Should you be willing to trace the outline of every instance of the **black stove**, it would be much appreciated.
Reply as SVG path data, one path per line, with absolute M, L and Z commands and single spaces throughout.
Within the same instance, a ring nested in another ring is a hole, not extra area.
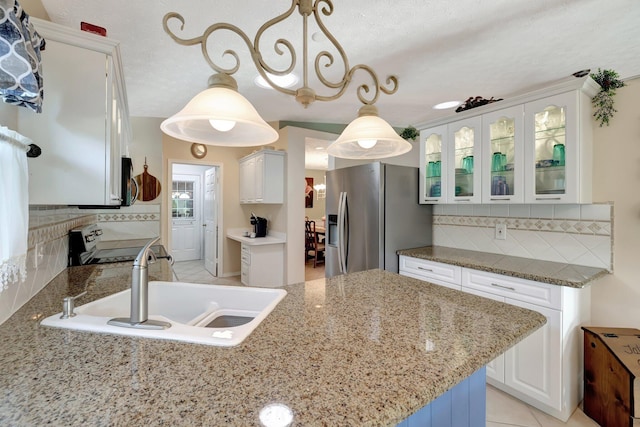
M 102 242 L 102 248 L 98 248 L 98 244 L 101 243 L 102 230 L 95 223 L 81 228 L 70 230 L 69 235 L 69 266 L 73 266 L 93 264 L 99 264 L 134 261 L 143 246 L 149 241 L 145 239 Z M 166 251 L 162 244 L 150 246 L 157 258 L 165 258 L 171 261 L 171 257 Z

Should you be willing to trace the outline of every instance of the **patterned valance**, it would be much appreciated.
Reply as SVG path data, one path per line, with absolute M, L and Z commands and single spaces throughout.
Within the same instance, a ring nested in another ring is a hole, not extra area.
M 0 0 L 0 95 L 5 102 L 15 105 L 27 107 L 39 113 L 41 112 L 43 96 L 43 83 L 40 51 L 45 48 L 45 41 L 35 30 L 27 15 L 16 0 Z

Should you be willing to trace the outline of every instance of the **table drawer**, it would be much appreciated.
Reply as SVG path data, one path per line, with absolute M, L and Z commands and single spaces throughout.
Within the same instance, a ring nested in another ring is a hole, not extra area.
M 561 309 L 561 300 L 562 290 L 560 286 L 537 282 L 475 270 L 464 268 L 462 274 L 462 284 L 463 288 L 470 288 L 500 296 L 551 308 L 557 309 Z
M 416 277 L 428 281 L 431 279 L 454 284 L 459 285 L 461 284 L 461 267 L 427 260 L 404 256 L 400 256 L 400 264 L 399 268 L 401 272 L 411 273 L 412 277 Z

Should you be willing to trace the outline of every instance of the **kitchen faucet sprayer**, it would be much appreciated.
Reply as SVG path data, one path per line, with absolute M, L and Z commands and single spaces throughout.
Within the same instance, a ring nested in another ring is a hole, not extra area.
M 129 318 L 115 318 L 108 321 L 109 325 L 132 328 L 143 329 L 166 329 L 172 326 L 170 323 L 162 321 L 148 320 L 148 270 L 149 258 L 152 257 L 152 263 L 156 261 L 156 255 L 150 247 L 161 238 L 157 237 L 148 242 L 139 253 L 133 264 L 131 295 L 131 310 Z

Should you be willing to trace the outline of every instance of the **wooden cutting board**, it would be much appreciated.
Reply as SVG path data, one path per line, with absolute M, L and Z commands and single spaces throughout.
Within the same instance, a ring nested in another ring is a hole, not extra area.
M 142 174 L 137 175 L 134 179 L 135 179 L 138 185 L 139 189 L 138 200 L 147 201 L 151 201 L 158 197 L 161 191 L 161 185 L 159 180 L 148 172 L 148 166 L 146 163 L 146 157 L 145 159 L 144 170 Z

